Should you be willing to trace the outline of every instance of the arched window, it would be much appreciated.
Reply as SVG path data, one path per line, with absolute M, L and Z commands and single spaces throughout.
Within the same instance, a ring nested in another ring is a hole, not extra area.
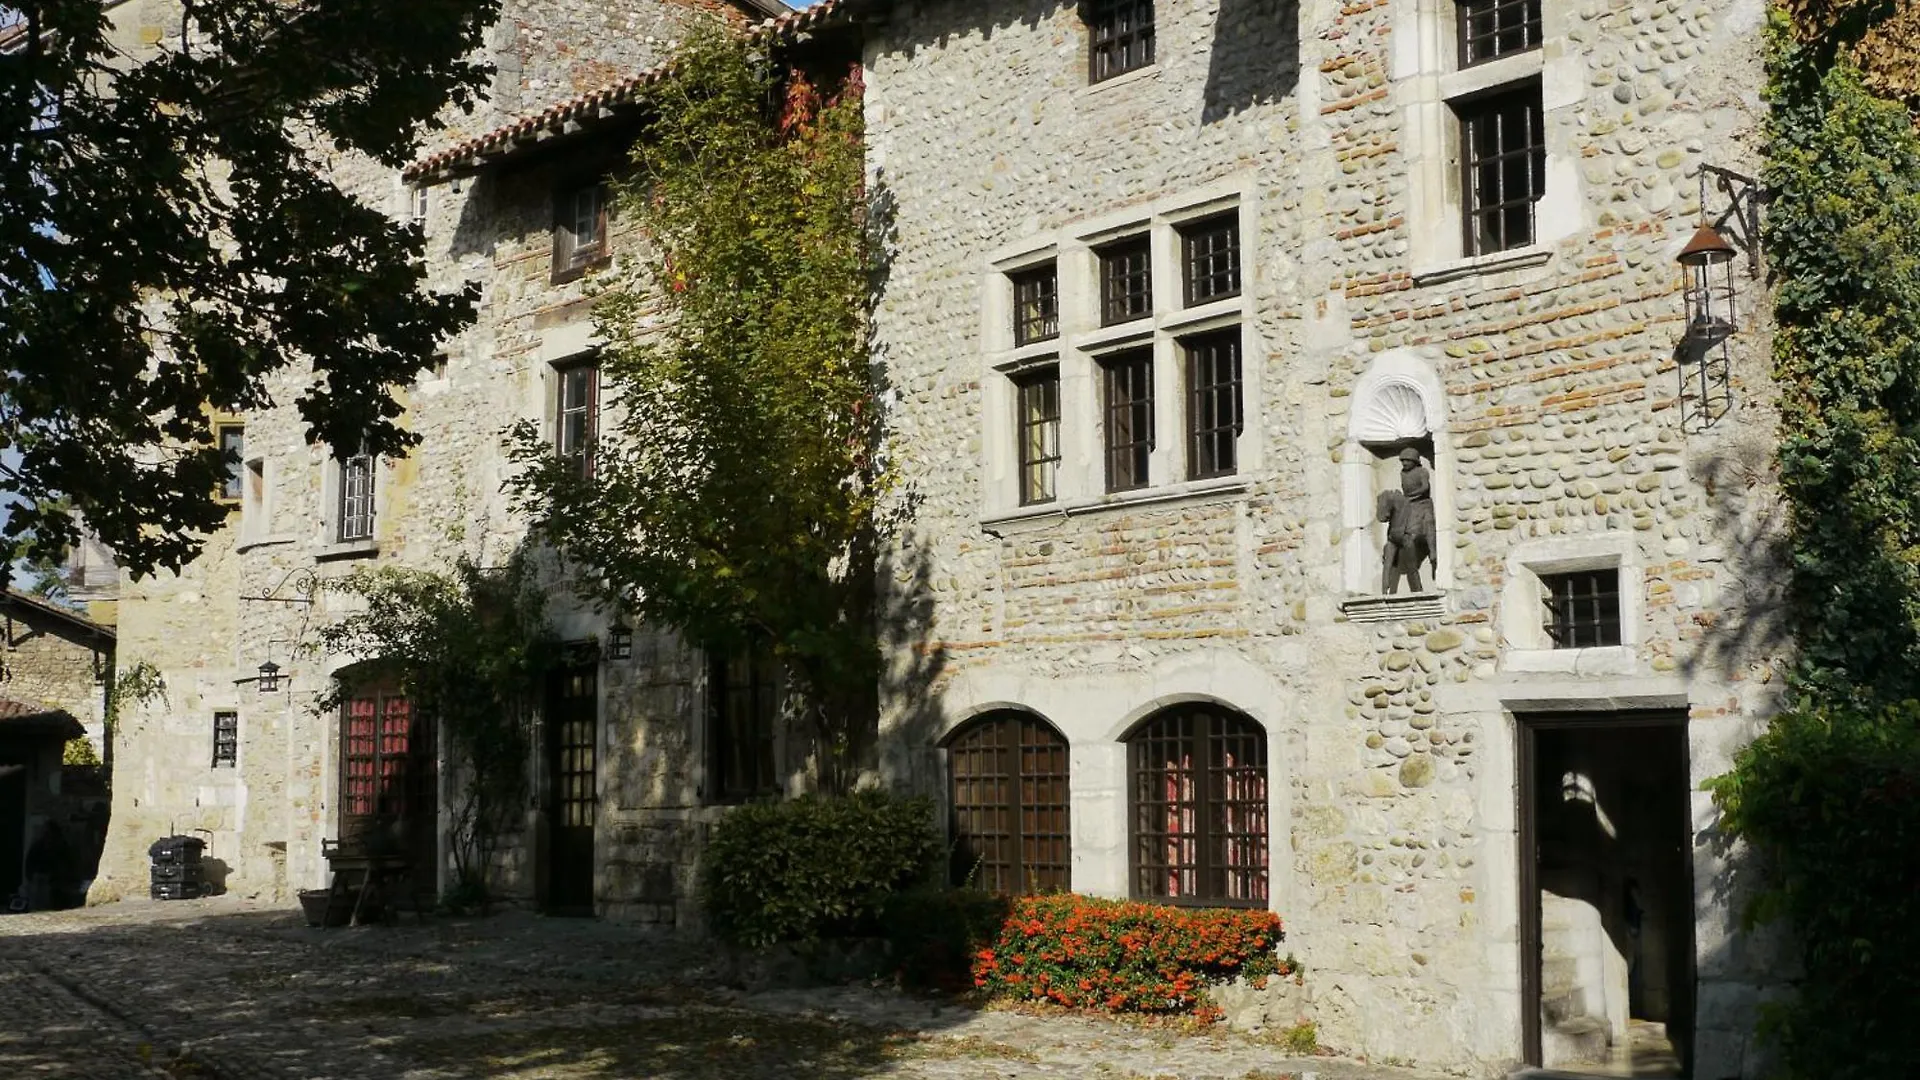
M 1269 825 L 1266 733 L 1257 722 L 1215 705 L 1189 704 L 1165 709 L 1139 724 L 1127 739 L 1130 777 L 1132 893 L 1136 898 L 1224 906 L 1266 907 L 1269 894 Z
M 947 741 L 952 831 L 954 840 L 953 872 L 955 884 L 969 884 L 1004 895 L 1069 889 L 1070 885 L 1069 777 L 1067 742 L 1051 725 L 1033 714 L 1004 711 L 987 714 L 965 726 Z

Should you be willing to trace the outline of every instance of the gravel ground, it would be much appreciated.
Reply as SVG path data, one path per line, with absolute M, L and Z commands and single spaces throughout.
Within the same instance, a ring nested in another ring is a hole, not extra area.
M 1091 1017 L 973 1009 L 866 987 L 749 992 L 731 988 L 711 946 L 690 939 L 588 920 L 547 919 L 523 913 L 349 929 L 308 929 L 295 911 L 214 899 L 171 903 L 138 901 L 78 911 L 0 917 L 0 1077 L 96 1080 L 202 1077 L 212 1080 L 732 1080 L 739 1077 L 917 1080 L 1083 1077 L 1118 1080 L 1423 1080 L 1422 1074 L 1328 1058 L 1289 1058 L 1274 1045 L 1227 1033 L 1193 1033 Z

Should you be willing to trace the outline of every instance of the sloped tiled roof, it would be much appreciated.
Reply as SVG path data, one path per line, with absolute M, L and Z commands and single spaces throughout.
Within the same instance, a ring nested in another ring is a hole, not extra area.
M 603 118 L 616 109 L 634 103 L 644 89 L 659 82 L 673 71 L 671 62 L 629 76 L 607 86 L 577 96 L 420 159 L 404 171 L 403 178 L 410 182 L 432 182 L 460 171 L 470 171 L 518 149 L 568 133 L 584 121 Z M 773 41 L 792 41 L 805 33 L 823 28 L 875 4 L 877 0 L 822 0 L 810 7 L 767 20 L 752 30 L 756 38 Z
M 21 701 L 6 697 L 0 697 L 0 738 L 16 734 L 33 734 L 56 735 L 65 738 L 77 738 L 86 733 L 83 725 L 67 711 L 48 705 Z
M 22 618 L 38 616 L 50 618 L 84 634 L 104 639 L 111 643 L 117 636 L 114 628 L 95 621 L 81 612 L 56 605 L 9 587 L 0 597 L 0 613 L 11 609 Z

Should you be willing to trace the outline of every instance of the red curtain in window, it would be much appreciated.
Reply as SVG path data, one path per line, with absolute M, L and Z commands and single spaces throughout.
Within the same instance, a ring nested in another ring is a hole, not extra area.
M 344 785 L 343 814 L 348 817 L 366 817 L 374 814 L 376 793 L 376 764 L 377 754 L 376 721 L 379 700 L 374 697 L 357 697 L 347 701 L 345 718 L 343 779 Z

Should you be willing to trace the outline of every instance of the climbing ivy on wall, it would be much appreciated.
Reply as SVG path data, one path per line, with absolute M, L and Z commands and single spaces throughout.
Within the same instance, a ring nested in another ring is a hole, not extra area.
M 1906 105 L 1854 63 L 1860 41 L 1871 37 L 1883 51 L 1891 39 L 1873 28 L 1901 8 L 1875 0 L 1796 0 L 1775 11 L 1769 30 L 1768 214 L 1763 236 L 1776 284 L 1774 366 L 1781 395 L 1780 477 L 1790 510 L 1791 616 L 1800 647 L 1793 705 L 1711 785 L 1728 833 L 1757 849 L 1764 878 L 1749 920 L 1785 919 L 1800 962 L 1796 996 L 1769 1010 L 1763 1031 L 1772 1039 L 1782 1074 L 1794 1080 L 1879 1080 L 1920 1075 L 1920 1045 L 1910 1037 L 1912 1005 L 1920 1000 L 1920 904 L 1920 627 L 1920 138 Z

